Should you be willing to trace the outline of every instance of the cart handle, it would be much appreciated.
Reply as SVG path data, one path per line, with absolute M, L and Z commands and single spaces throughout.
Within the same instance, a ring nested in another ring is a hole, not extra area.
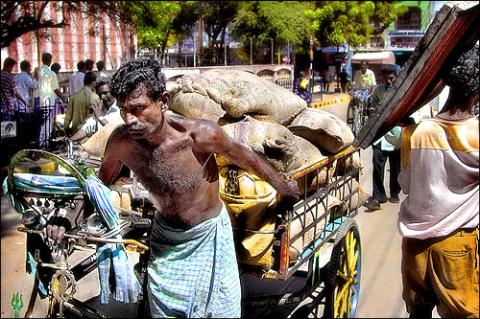
M 77 235 L 65 233 L 63 237 L 70 238 L 81 240 L 85 240 L 86 242 L 101 243 L 117 243 L 127 245 L 132 245 L 137 247 L 143 250 L 148 250 L 149 247 L 142 243 L 136 240 L 132 239 L 107 239 L 93 236 L 81 235 Z M 32 234 L 43 234 L 43 232 L 39 230 L 34 230 L 28 229 L 24 227 L 18 227 L 16 231 Z

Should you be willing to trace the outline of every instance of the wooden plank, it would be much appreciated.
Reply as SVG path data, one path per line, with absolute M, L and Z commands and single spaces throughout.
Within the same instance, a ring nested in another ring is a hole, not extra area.
M 472 46 L 479 38 L 479 27 L 478 23 L 479 7 L 478 2 L 471 2 L 477 5 L 446 3 L 438 12 L 426 32 L 409 59 L 404 65 L 392 86 L 387 91 L 370 118 L 353 143 L 357 147 L 366 148 L 374 141 L 383 135 L 396 125 L 405 120 L 412 114 L 440 92 L 444 86 L 440 78 L 442 68 L 448 66 L 450 61 L 455 59 L 467 48 Z

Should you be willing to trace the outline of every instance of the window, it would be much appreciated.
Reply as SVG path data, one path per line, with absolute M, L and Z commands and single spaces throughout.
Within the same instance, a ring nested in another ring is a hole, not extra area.
M 403 14 L 399 15 L 396 23 L 396 29 L 399 30 L 417 30 L 421 29 L 421 9 L 418 7 L 408 7 L 407 11 Z

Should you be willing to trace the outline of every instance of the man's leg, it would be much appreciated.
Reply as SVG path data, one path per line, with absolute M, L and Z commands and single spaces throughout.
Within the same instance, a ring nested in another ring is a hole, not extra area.
M 387 201 L 386 191 L 384 185 L 384 174 L 386 161 L 388 157 L 386 155 L 380 148 L 381 147 L 372 146 L 373 152 L 373 157 L 372 161 L 373 165 L 373 181 L 372 179 L 373 187 L 373 198 L 377 200 L 381 203 L 383 203 Z
M 412 318 L 432 318 L 432 311 L 436 303 L 435 295 L 430 283 L 427 270 L 429 257 L 430 253 L 429 249 L 430 245 L 428 240 L 421 240 L 409 238 L 403 238 L 402 243 L 402 253 L 401 268 L 403 288 L 402 296 L 411 319 Z
M 391 152 L 389 152 L 390 176 L 389 186 L 390 192 L 390 201 L 396 203 L 400 202 L 399 201 L 399 194 L 401 190 L 401 188 L 398 182 L 398 176 L 400 172 L 400 150 L 395 150 Z
M 438 300 L 438 312 L 440 316 L 452 318 L 467 317 L 479 318 L 479 271 L 478 232 L 478 228 L 474 229 L 469 229 L 459 230 L 436 244 L 432 245 L 432 252 L 429 263 L 429 272 L 431 275 L 433 287 Z

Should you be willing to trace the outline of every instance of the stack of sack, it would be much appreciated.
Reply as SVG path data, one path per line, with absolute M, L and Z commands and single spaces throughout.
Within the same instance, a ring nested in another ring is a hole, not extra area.
M 280 173 L 287 174 L 337 153 L 351 145 L 354 139 L 353 134 L 347 124 L 335 115 L 321 110 L 307 108 L 306 102 L 290 91 L 248 72 L 233 70 L 211 70 L 195 76 L 183 76 L 167 86 L 172 97 L 169 107 L 171 111 L 192 118 L 207 119 L 217 122 L 231 138 L 248 146 L 267 161 Z M 227 159 L 217 155 L 216 159 L 220 169 L 220 195 L 230 214 L 236 240 L 238 260 L 242 263 L 266 269 L 271 268 L 274 262 L 272 252 L 276 218 L 275 208 L 276 202 L 276 193 L 273 187 L 253 174 L 235 166 Z M 348 156 L 349 160 L 340 159 L 337 167 L 336 160 L 317 173 L 313 172 L 297 180 L 301 193 L 312 191 L 331 182 L 335 171 L 348 172 L 352 167 L 359 168 L 361 158 Z M 348 209 L 339 199 L 345 194 L 337 194 L 338 198 L 328 195 L 328 203 L 318 203 L 317 216 L 296 211 L 291 226 L 290 238 L 294 237 L 320 216 L 330 211 L 338 215 Z M 306 245 L 310 244 L 321 231 L 326 223 L 322 222 L 292 243 L 290 250 L 290 258 L 293 262 L 298 258 Z M 356 200 L 348 204 L 352 207 L 360 202 L 358 195 Z M 351 193 L 360 192 L 362 188 L 356 187 Z
M 230 137 L 248 146 L 267 161 L 280 173 L 286 174 L 323 159 L 350 146 L 354 139 L 353 134 L 347 124 L 335 115 L 321 110 L 307 108 L 306 102 L 292 92 L 246 71 L 234 70 L 210 70 L 198 75 L 181 77 L 174 82 L 168 80 L 166 86 L 171 96 L 169 107 L 171 112 L 192 118 L 212 120 L 220 125 Z M 220 195 L 230 214 L 236 240 L 238 259 L 242 263 L 268 269 L 273 265 L 272 251 L 275 227 L 275 218 L 276 192 L 273 187 L 253 174 L 235 166 L 225 158 L 217 155 L 216 159 L 219 167 Z M 298 180 L 300 190 L 309 192 L 329 183 L 335 171 L 348 172 L 351 168 L 360 166 L 360 158 L 340 161 L 333 163 L 318 173 L 313 172 Z M 311 223 L 313 219 L 306 220 L 300 219 L 292 221 L 291 238 L 305 227 L 305 223 Z M 292 247 L 291 255 L 293 259 L 307 244 L 301 237 Z M 341 201 L 330 199 L 327 209 L 342 212 Z M 313 239 L 313 231 L 307 234 Z

